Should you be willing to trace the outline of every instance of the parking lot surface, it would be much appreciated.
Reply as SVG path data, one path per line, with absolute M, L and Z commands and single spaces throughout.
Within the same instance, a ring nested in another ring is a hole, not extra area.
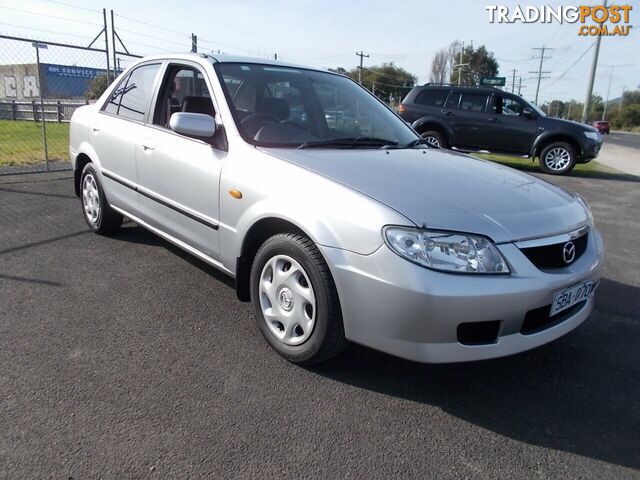
M 0 478 L 368 478 L 640 478 L 640 215 L 640 178 L 595 173 L 593 178 L 545 178 L 580 193 L 590 202 L 607 247 L 607 266 L 592 317 L 574 332 L 549 345 L 513 357 L 469 364 L 417 365 L 354 345 L 334 361 L 310 368 L 297 367 L 281 359 L 263 342 L 248 304 L 237 302 L 230 279 L 130 222 L 113 238 L 100 237 L 88 231 L 68 173 L 0 176 Z

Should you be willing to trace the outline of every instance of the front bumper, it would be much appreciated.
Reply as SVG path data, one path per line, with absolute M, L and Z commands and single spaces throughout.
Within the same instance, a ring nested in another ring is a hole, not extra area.
M 582 151 L 581 162 L 586 163 L 598 156 L 602 145 L 602 140 L 584 139 L 582 147 Z
M 513 273 L 509 275 L 468 275 L 437 272 L 414 264 L 400 257 L 383 244 L 375 253 L 366 256 L 343 250 L 327 247 L 319 247 L 331 269 L 340 297 L 346 337 L 350 340 L 410 360 L 432 363 L 462 362 L 506 356 L 540 346 L 564 335 L 584 321 L 593 310 L 593 295 L 563 320 L 535 333 L 520 334 L 526 312 L 549 305 L 555 292 L 587 280 L 599 281 L 603 260 L 603 241 L 596 229 L 590 229 L 587 251 L 570 266 L 549 273 L 538 270 L 514 244 L 503 244 L 498 247 L 509 263 Z M 458 342 L 458 325 L 462 323 L 499 321 L 499 332 L 495 342 L 481 345 L 466 345 Z

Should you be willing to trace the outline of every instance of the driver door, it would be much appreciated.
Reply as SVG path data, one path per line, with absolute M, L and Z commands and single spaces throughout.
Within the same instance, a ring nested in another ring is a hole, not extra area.
M 219 235 L 219 186 L 221 169 L 227 152 L 221 148 L 218 136 L 225 136 L 221 128 L 213 138 L 195 138 L 179 134 L 169 129 L 169 120 L 172 114 L 180 111 L 205 114 L 216 116 L 209 80 L 196 64 L 171 63 L 166 67 L 156 100 L 152 123 L 148 125 L 144 136 L 136 147 L 136 161 L 139 183 L 141 212 L 148 223 L 214 259 L 218 259 L 220 254 Z

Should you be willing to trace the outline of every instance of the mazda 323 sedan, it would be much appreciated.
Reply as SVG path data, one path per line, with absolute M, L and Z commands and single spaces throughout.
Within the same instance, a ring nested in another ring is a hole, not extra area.
M 300 364 L 327 360 L 352 341 L 404 358 L 424 362 L 459 362 L 504 356 L 539 346 L 564 335 L 582 323 L 591 313 L 603 260 L 603 243 L 584 200 L 551 184 L 512 169 L 457 153 L 431 148 L 411 128 L 368 91 L 343 75 L 260 59 L 190 54 L 148 57 L 126 69 L 95 104 L 78 109 L 71 120 L 71 150 L 76 186 L 87 224 L 100 235 L 116 232 L 125 216 L 234 278 L 238 297 L 253 304 L 257 324 L 269 345 L 286 359 Z

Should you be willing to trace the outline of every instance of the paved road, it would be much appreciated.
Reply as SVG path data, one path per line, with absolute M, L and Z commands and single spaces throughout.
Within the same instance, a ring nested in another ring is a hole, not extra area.
M 590 201 L 608 247 L 608 264 L 593 317 L 571 334 L 543 348 L 509 358 L 470 364 L 429 366 L 411 363 L 355 346 L 334 361 L 312 368 L 295 367 L 276 356 L 261 339 L 248 305 L 237 302 L 228 279 L 131 223 L 112 239 L 88 233 L 66 174 L 58 174 L 0 178 L 0 478 L 325 478 L 640 478 L 640 278 L 639 223 L 640 184 L 623 177 L 553 179 L 567 188 L 579 191 Z
M 609 143 L 615 145 L 636 149 L 640 150 L 640 134 L 635 134 L 619 132 L 613 132 L 608 135 L 603 135 L 604 142 L 605 144 Z

